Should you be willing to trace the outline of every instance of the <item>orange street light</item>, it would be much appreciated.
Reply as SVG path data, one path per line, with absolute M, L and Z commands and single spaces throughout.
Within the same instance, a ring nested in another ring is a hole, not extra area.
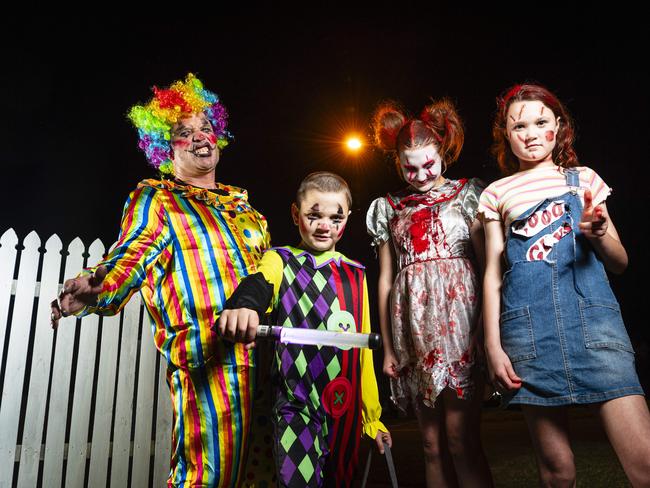
M 349 136 L 346 141 L 345 144 L 350 151 L 355 152 L 359 151 L 363 145 L 363 144 L 360 138 L 356 136 Z

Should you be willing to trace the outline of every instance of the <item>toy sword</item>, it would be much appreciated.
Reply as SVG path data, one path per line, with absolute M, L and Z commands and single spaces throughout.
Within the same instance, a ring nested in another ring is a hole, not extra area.
M 352 333 L 322 330 L 263 325 L 259 325 L 257 329 L 256 339 L 265 338 L 274 339 L 286 344 L 310 345 L 325 346 L 335 346 L 343 349 L 352 348 L 361 348 L 378 349 L 381 345 L 381 336 L 376 333 Z

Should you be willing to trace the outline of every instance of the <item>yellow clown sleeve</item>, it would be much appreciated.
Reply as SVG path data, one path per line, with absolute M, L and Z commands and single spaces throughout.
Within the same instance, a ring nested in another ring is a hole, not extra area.
M 379 399 L 377 383 L 375 373 L 373 359 L 372 350 L 365 348 L 360 351 L 361 373 L 362 420 L 363 428 L 363 433 L 369 436 L 370 438 L 375 439 L 378 431 L 388 432 L 388 430 L 380 420 L 382 411 Z M 370 318 L 367 283 L 364 275 L 363 321 L 362 326 L 362 333 L 371 333 L 370 322 Z
M 262 273 L 266 281 L 273 286 L 273 299 L 267 311 L 269 314 L 277 305 L 278 296 L 283 274 L 283 262 L 279 254 L 276 251 L 270 250 L 264 254 L 257 267 L 257 271 Z

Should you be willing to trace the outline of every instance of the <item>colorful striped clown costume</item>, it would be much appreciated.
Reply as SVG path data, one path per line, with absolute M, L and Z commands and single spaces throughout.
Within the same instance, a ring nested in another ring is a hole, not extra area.
M 172 129 L 189 117 L 203 116 L 210 124 L 202 126 L 197 141 L 210 141 L 219 151 L 228 144 L 227 113 L 215 93 L 206 90 L 194 75 L 188 74 L 185 80 L 175 82 L 166 89 L 153 88 L 154 96 L 147 104 L 132 107 L 128 116 L 138 129 L 139 145 L 151 165 L 160 171 L 163 178 L 142 181 L 126 201 L 119 240 L 102 263 L 108 271 L 95 305 L 86 308 L 81 313 L 116 314 L 139 289 L 152 323 L 155 345 L 168 362 L 168 380 L 173 408 L 172 455 L 168 485 L 175 487 L 238 487 L 243 485 L 243 474 L 252 413 L 252 401 L 255 373 L 255 358 L 241 345 L 221 340 L 212 328 L 226 300 L 242 278 L 256 271 L 256 264 L 269 244 L 266 219 L 249 205 L 246 190 L 217 183 L 210 189 L 193 186 L 174 178 L 176 160 L 172 143 Z
M 344 350 L 334 347 L 306 346 L 276 343 L 272 373 L 274 393 L 273 419 L 275 434 L 274 454 L 280 486 L 296 488 L 329 486 L 346 487 L 351 485 L 358 462 L 358 451 L 363 433 L 374 440 L 379 430 L 389 432 L 380 420 L 381 412 L 371 350 L 365 349 Z M 259 272 L 244 280 L 224 308 L 250 308 L 260 311 L 270 305 L 251 295 L 259 295 L 261 280 L 274 289 L 265 298 L 272 296 L 273 322 L 282 326 L 325 330 L 370 333 L 370 324 L 367 285 L 364 266 L 333 250 L 314 254 L 304 250 L 288 246 L 268 250 L 258 265 Z
M 140 290 L 152 322 L 155 345 L 168 361 L 168 380 L 173 404 L 172 465 L 169 486 L 240 487 L 250 422 L 255 366 L 253 354 L 245 351 L 243 345 L 220 340 L 211 328 L 225 301 L 243 277 L 256 270 L 256 264 L 269 242 L 266 219 L 248 204 L 246 191 L 236 187 L 219 184 L 217 190 L 207 190 L 165 180 L 150 179 L 141 182 L 126 202 L 119 239 L 115 247 L 102 262 L 108 269 L 96 306 L 88 307 L 83 312 L 111 315 L 119 312 L 135 291 Z

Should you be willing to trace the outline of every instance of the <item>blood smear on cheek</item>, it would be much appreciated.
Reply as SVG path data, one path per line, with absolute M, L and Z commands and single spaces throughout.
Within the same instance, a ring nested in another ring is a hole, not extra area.
M 299 219 L 299 228 L 302 233 L 304 233 L 308 232 L 308 229 L 303 219 Z

